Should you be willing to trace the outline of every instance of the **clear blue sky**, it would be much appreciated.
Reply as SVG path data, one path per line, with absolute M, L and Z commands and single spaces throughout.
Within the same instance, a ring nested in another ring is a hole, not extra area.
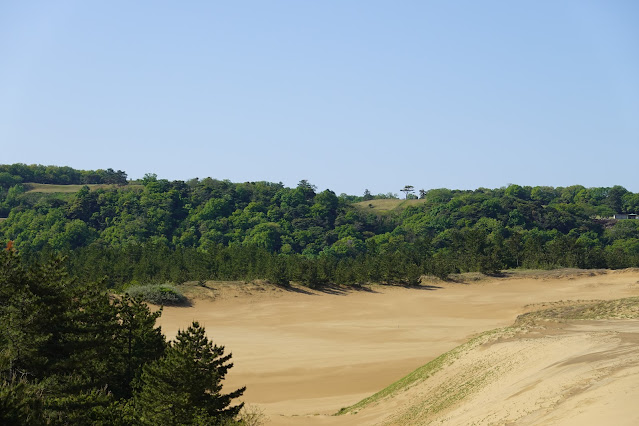
M 397 192 L 408 183 L 417 189 L 499 187 L 509 184 L 610 186 L 618 184 L 639 193 L 639 1 L 589 0 L 513 1 L 326 1 L 17 1 L 0 1 L 0 163 L 54 164 L 84 169 L 111 168 L 125 170 L 132 179 L 151 171 L 166 179 L 213 178 L 241 181 L 268 180 L 293 186 L 303 178 L 320 187 L 351 194 Z

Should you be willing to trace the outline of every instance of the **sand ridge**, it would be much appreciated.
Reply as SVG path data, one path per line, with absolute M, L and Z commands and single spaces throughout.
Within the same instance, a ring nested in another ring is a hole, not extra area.
M 639 396 L 639 321 L 591 321 L 583 324 L 565 323 L 544 332 L 530 333 L 523 331 L 514 334 L 511 327 L 489 337 L 487 341 L 464 350 L 453 359 L 450 364 L 422 382 L 359 412 L 351 419 L 357 419 L 357 424 L 364 424 L 373 418 L 372 424 L 449 424 L 454 425 L 487 424 L 578 424 L 583 425 L 614 424 L 637 425 L 639 417 L 629 395 Z M 509 338 L 502 339 L 504 332 Z
M 234 291 L 230 286 L 213 299 L 196 299 L 189 308 L 165 308 L 160 322 L 167 337 L 172 338 L 179 328 L 184 328 L 194 319 L 204 324 L 210 337 L 233 353 L 234 366 L 225 385 L 230 388 L 247 385 L 244 401 L 264 409 L 273 424 L 375 424 L 401 405 L 398 400 L 376 413 L 341 416 L 331 416 L 337 411 L 374 393 L 435 358 L 487 330 L 510 326 L 521 313 L 539 309 L 540 304 L 550 304 L 568 300 L 607 300 L 639 295 L 639 272 L 635 270 L 549 273 L 534 276 L 485 279 L 463 283 L 439 282 L 420 288 L 374 286 L 367 290 L 345 290 L 337 287 L 326 291 L 295 289 L 288 291 L 257 284 L 261 289 Z M 562 344 L 570 346 L 572 341 L 564 339 Z M 451 420 L 458 415 L 450 411 Z

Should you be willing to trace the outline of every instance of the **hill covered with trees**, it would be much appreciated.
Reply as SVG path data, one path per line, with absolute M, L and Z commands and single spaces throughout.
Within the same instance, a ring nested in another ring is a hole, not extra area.
M 616 268 L 639 266 L 639 220 L 610 220 L 613 214 L 639 212 L 639 196 L 618 185 L 610 188 L 560 187 L 524 187 L 516 185 L 494 189 L 459 190 L 435 189 L 420 191 L 420 198 L 401 210 L 381 212 L 361 202 L 375 198 L 367 191 L 363 197 L 335 194 L 332 190 L 319 191 L 305 179 L 292 189 L 280 183 L 260 182 L 235 183 L 210 178 L 171 182 L 148 173 L 139 185 L 127 185 L 124 171 L 79 171 L 66 167 L 16 165 L 0 166 L 0 218 L 0 241 L 11 241 L 27 262 L 49 258 L 53 252 L 67 255 L 66 265 L 72 275 L 89 281 L 104 279 L 109 287 L 124 287 L 132 283 L 220 279 L 267 279 L 280 285 L 292 280 L 312 286 L 328 282 L 359 284 L 367 282 L 392 282 L 417 283 L 421 274 L 433 274 L 443 278 L 454 272 L 478 271 L 490 273 L 509 268 L 551 268 L 555 267 Z M 29 192 L 28 182 L 58 183 L 118 183 L 114 187 L 91 190 L 88 186 L 70 194 Z

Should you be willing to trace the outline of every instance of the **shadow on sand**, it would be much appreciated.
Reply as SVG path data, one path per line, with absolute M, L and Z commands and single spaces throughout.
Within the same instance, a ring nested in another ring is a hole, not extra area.
M 277 287 L 285 291 L 309 295 L 319 295 L 318 293 L 333 295 L 345 295 L 364 292 L 369 293 L 380 293 L 380 292 L 368 286 L 358 285 L 346 286 L 348 285 L 328 284 L 324 284 L 316 287 L 303 287 L 298 285 L 282 286 Z M 432 291 L 444 288 L 443 287 L 432 285 L 413 285 L 415 286 L 396 284 L 387 284 L 380 286 L 398 287 L 415 290 L 421 290 Z

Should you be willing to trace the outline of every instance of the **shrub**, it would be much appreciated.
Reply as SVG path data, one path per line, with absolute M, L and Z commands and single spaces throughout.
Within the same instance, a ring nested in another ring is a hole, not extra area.
M 136 285 L 129 287 L 126 291 L 130 296 L 135 298 L 139 297 L 143 300 L 150 303 L 158 305 L 185 305 L 189 300 L 172 284 L 165 283 L 165 284 Z

